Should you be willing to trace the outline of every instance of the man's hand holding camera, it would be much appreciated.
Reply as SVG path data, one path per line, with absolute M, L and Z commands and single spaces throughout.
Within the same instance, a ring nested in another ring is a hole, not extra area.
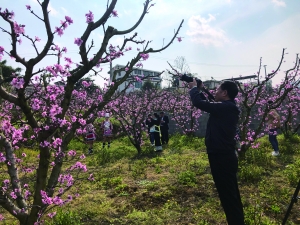
M 188 83 L 188 85 L 190 89 L 194 87 L 197 87 L 197 82 L 195 78 L 193 78 L 193 81 Z M 202 87 L 203 84 L 202 83 L 200 87 Z

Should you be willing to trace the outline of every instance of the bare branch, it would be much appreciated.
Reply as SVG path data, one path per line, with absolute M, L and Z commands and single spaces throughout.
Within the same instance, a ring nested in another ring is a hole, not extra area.
M 153 53 L 160 52 L 164 50 L 170 46 L 178 34 L 180 29 L 181 28 L 184 21 L 185 20 L 182 20 L 176 32 L 171 40 L 167 45 L 160 49 L 154 50 L 151 48 L 144 53 Z
M 144 8 L 142 13 L 139 19 L 136 24 L 127 30 L 121 31 L 119 31 L 115 30 L 114 34 L 117 35 L 121 35 L 129 33 L 136 29 L 142 21 L 144 17 L 148 11 L 148 7 L 150 2 L 152 1 L 150 0 L 146 0 L 144 4 Z

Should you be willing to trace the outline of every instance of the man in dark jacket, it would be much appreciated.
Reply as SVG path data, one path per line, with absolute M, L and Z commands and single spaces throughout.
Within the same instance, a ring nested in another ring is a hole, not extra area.
M 235 151 L 236 142 L 235 139 L 238 120 L 240 112 L 234 100 L 238 93 L 237 85 L 233 82 L 229 81 L 225 81 L 217 88 L 215 95 L 215 102 L 211 102 L 207 101 L 203 93 L 197 90 L 197 84 L 194 78 L 193 82 L 189 83 L 191 100 L 194 106 L 210 114 L 207 125 L 205 140 L 211 171 L 220 200 L 226 215 L 226 218 L 229 225 L 244 225 L 244 217 L 243 208 L 238 187 L 237 178 L 238 160 Z
M 160 112 L 160 122 L 161 136 L 161 140 L 162 144 L 168 144 L 169 139 L 169 135 L 168 132 L 169 128 L 168 123 L 169 125 L 169 120 L 168 116 L 165 115 L 164 112 Z
M 150 128 L 154 125 L 153 122 L 152 115 L 150 114 L 148 114 L 148 117 L 145 123 L 147 125 L 149 138 L 150 138 L 151 145 L 154 146 L 154 136 L 153 132 L 150 132 Z

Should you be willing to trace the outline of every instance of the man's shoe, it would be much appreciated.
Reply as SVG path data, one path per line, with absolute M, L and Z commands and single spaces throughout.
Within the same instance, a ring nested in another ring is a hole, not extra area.
M 273 151 L 272 154 L 272 156 L 278 156 L 279 154 L 279 152 L 277 152 Z

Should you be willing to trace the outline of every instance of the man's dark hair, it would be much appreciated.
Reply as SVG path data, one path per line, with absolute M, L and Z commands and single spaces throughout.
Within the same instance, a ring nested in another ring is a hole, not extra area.
M 159 115 L 156 113 L 152 114 L 155 116 L 153 117 L 159 118 Z
M 164 114 L 164 112 L 160 112 L 160 114 Z
M 149 114 L 148 113 L 148 117 L 153 115 Z
M 223 81 L 220 86 L 220 87 L 222 90 L 226 90 L 228 95 L 231 100 L 234 100 L 238 93 L 238 88 L 235 82 L 231 81 Z

